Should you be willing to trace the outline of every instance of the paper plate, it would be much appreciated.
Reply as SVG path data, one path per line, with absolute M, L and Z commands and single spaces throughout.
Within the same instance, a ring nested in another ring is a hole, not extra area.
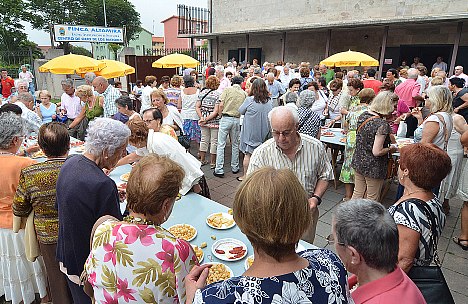
M 217 212 L 219 213 L 214 213 L 209 215 L 206 219 L 206 222 L 208 226 L 215 229 L 222 230 L 231 228 L 235 226 L 235 223 L 232 215 L 228 213 L 222 212 Z
M 168 230 L 176 237 L 182 239 L 186 240 L 188 242 L 192 241 L 197 236 L 197 232 L 198 233 L 196 228 L 189 224 L 178 224 L 171 226 Z M 170 229 L 180 226 L 184 226 L 184 225 L 189 227 L 194 230 L 195 230 L 195 232 L 192 237 L 187 239 L 177 235 L 170 231 L 172 230 Z
M 243 259 L 247 254 L 247 247 L 242 241 L 232 238 L 224 238 L 226 239 L 221 239 L 212 244 L 211 250 L 213 255 L 219 259 L 225 261 L 237 261 Z M 241 255 L 233 253 L 229 251 L 235 250 L 241 248 Z
M 338 128 L 330 128 L 327 130 L 334 132 L 340 132 L 344 129 Z
M 217 265 L 224 265 L 224 266 L 229 273 L 229 278 L 233 277 L 234 275 L 233 271 L 225 264 L 224 263 L 212 262 L 208 262 L 210 263 L 205 263 L 201 265 L 209 264 L 214 266 Z M 216 281 L 210 282 L 208 276 L 207 283 L 208 284 L 210 284 L 214 282 L 218 282 Z
M 245 270 L 248 270 L 249 269 L 251 265 L 249 263 L 250 259 L 251 260 L 253 264 L 254 256 L 255 255 L 251 255 L 247 257 L 244 262 L 244 266 Z
M 130 172 L 127 173 L 123 174 L 120 176 L 120 179 L 125 182 L 129 182 L 128 181 L 130 174 Z

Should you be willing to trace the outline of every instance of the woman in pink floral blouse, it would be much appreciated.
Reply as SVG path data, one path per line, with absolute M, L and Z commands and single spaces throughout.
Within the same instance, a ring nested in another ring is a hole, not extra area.
M 185 303 L 185 277 L 194 266 L 198 264 L 195 253 L 188 242 L 176 238 L 169 232 L 160 226 L 170 216 L 175 199 L 180 189 L 184 173 L 183 169 L 172 160 L 154 155 L 150 155 L 140 160 L 132 170 L 127 187 L 127 198 L 130 214 L 122 221 L 110 219 L 96 223 L 94 235 L 92 239 L 91 252 L 85 265 L 88 281 L 92 286 L 96 303 Z

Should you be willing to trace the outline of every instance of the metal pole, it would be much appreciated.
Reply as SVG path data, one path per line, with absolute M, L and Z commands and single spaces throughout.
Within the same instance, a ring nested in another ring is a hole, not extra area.
M 386 48 L 388 35 L 389 27 L 390 26 L 385 26 L 382 40 L 382 44 L 380 54 L 380 60 L 379 65 L 378 78 L 381 78 L 382 76 L 384 61 Z
M 105 0 L 103 0 L 103 5 L 104 17 L 105 27 L 107 27 L 107 20 L 106 9 L 106 5 Z
M 450 75 L 453 75 L 454 73 L 454 68 L 455 66 L 458 53 L 463 26 L 463 22 L 458 22 L 457 29 L 457 33 L 455 37 L 452 53 L 449 70 L 449 74 L 446 76 Z

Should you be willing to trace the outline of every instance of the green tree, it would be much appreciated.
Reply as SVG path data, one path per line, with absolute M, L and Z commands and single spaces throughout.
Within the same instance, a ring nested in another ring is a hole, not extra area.
M 113 43 L 109 43 L 108 45 L 108 49 L 113 52 L 114 56 L 114 59 L 117 60 L 118 60 L 118 51 L 122 49 L 123 46 L 120 44 Z
M 76 25 L 99 26 L 104 26 L 103 0 L 24 0 L 28 11 L 33 28 L 42 30 L 49 31 L 49 24 L 63 24 Z M 135 33 L 139 31 L 141 25 L 139 13 L 135 9 L 132 3 L 127 0 L 106 0 L 107 24 L 110 27 L 126 27 L 127 41 L 131 39 Z M 70 51 L 69 42 L 59 43 L 67 55 Z
M 20 23 L 24 17 L 25 9 L 24 3 L 12 0 L 2 0 L 2 4 L 0 6 L 0 50 L 8 51 L 17 49 L 22 42 L 27 40 L 27 35 L 23 32 L 24 26 Z
M 78 46 L 70 45 L 71 49 L 71 53 L 79 55 L 87 56 L 92 58 L 93 56 L 91 52 L 85 48 L 83 47 Z

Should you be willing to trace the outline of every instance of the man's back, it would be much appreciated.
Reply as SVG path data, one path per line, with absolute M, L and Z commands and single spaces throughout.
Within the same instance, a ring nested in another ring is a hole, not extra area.
M 236 117 L 240 117 L 239 108 L 242 104 L 247 96 L 247 94 L 238 84 L 234 84 L 234 85 L 225 89 L 221 95 L 220 99 L 223 103 L 223 114 L 226 114 L 230 116 Z

